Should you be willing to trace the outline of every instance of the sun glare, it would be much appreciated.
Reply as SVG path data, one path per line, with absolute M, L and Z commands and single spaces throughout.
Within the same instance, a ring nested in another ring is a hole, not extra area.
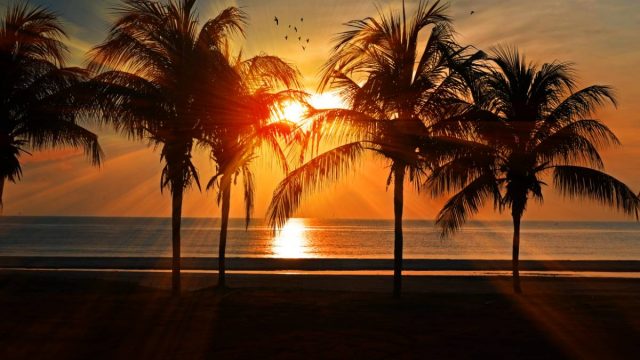
M 288 101 L 283 103 L 280 109 L 274 115 L 274 121 L 289 121 L 300 125 L 304 125 L 306 119 L 305 118 L 307 110 L 303 104 L 295 101 Z M 313 107 L 317 109 L 346 108 L 344 102 L 336 93 L 323 93 L 321 94 L 313 94 L 309 99 L 309 104 Z
M 289 219 L 282 229 L 277 232 L 272 244 L 272 251 L 274 255 L 279 258 L 302 258 L 309 257 L 310 255 L 307 250 L 308 241 L 306 234 L 307 229 L 303 219 L 297 219 Z
M 290 101 L 282 105 L 282 116 L 283 120 L 291 121 L 291 122 L 299 124 L 303 122 L 306 110 L 304 106 L 300 102 Z
M 326 92 L 328 93 L 315 94 L 309 99 L 309 103 L 314 107 L 318 109 L 345 108 L 347 107 L 343 100 L 338 94 L 330 92 Z

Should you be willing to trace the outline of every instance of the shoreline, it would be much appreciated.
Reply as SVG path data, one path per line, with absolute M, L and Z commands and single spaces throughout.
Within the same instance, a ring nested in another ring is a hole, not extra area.
M 0 256 L 0 269 L 16 268 L 31 269 L 81 269 L 112 270 L 171 270 L 171 257 L 76 257 L 62 256 L 58 257 L 44 256 Z M 227 269 L 231 271 L 385 271 L 393 268 L 393 259 L 305 258 L 298 259 L 280 258 L 245 258 L 231 257 L 226 259 Z M 520 271 L 583 272 L 640 272 L 640 261 L 636 260 L 520 260 Z M 511 260 L 469 259 L 404 259 L 403 269 L 409 271 L 511 271 Z M 218 266 L 218 259 L 211 257 L 182 257 L 181 261 L 183 270 L 205 271 L 216 270 Z
M 226 273 L 230 275 L 255 275 L 288 276 L 294 277 L 298 276 L 359 277 L 373 276 L 378 277 L 389 277 L 393 275 L 393 270 L 320 270 L 227 270 Z M 583 278 L 606 279 L 640 279 L 640 272 L 578 271 L 520 271 L 520 277 L 557 278 Z M 96 273 L 132 273 L 167 274 L 171 273 L 171 269 L 128 269 L 106 268 L 49 268 L 5 267 L 0 268 L 0 272 L 25 272 Z M 448 271 L 438 270 L 403 270 L 402 277 L 483 277 L 487 278 L 498 277 L 511 277 L 513 272 L 505 270 L 452 270 Z M 180 274 L 217 274 L 219 270 L 186 270 L 182 269 Z

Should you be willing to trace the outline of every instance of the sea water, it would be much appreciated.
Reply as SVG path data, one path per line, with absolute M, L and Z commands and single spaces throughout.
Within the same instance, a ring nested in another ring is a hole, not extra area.
M 171 221 L 167 218 L 50 217 L 49 217 L 0 217 L 0 256 L 157 257 L 171 256 Z M 292 219 L 281 231 L 275 232 L 262 221 L 253 221 L 247 229 L 243 219 L 231 219 L 228 231 L 227 257 L 286 258 L 351 258 L 355 259 L 392 258 L 394 233 L 392 220 Z M 525 221 L 522 226 L 521 241 L 521 258 L 536 260 L 640 260 L 640 224 L 633 222 L 569 222 Z M 489 221 L 471 221 L 460 231 L 450 238 L 441 238 L 432 221 L 404 220 L 404 258 L 419 259 L 509 259 L 511 255 L 512 226 L 509 222 Z M 185 218 L 182 222 L 182 257 L 217 257 L 220 221 L 215 219 L 197 218 Z

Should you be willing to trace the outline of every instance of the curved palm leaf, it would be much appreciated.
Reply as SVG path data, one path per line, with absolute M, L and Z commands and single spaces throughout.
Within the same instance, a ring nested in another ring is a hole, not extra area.
M 480 175 L 471 181 L 445 203 L 444 207 L 438 214 L 436 218 L 436 225 L 440 226 L 442 231 L 440 236 L 445 237 L 462 227 L 469 216 L 476 214 L 487 199 L 493 198 L 495 207 L 502 200 L 497 182 L 497 180 L 492 173 L 486 173 Z
M 562 194 L 570 198 L 585 197 L 614 208 L 627 214 L 632 215 L 638 218 L 640 207 L 640 198 L 626 185 L 620 181 L 609 175 L 600 171 L 589 168 L 577 166 L 565 166 L 554 166 L 553 178 L 555 186 L 560 190 Z
M 292 215 L 300 205 L 304 197 L 322 189 L 328 184 L 335 181 L 352 169 L 356 162 L 361 156 L 365 148 L 361 142 L 352 142 L 335 148 L 317 156 L 305 164 L 292 171 L 278 186 L 275 191 L 268 210 L 268 220 L 270 225 L 280 229 Z
M 613 132 L 603 124 L 595 120 L 579 120 L 564 127 L 558 130 L 540 142 L 533 150 L 541 163 L 561 163 L 565 164 L 570 163 L 584 163 L 599 169 L 603 169 L 604 165 L 598 151 L 598 147 L 621 144 Z

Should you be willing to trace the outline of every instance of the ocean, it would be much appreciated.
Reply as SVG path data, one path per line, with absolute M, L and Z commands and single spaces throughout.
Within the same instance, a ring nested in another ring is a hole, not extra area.
M 87 257 L 171 257 L 171 237 L 170 218 L 50 217 L 0 217 L 0 256 Z M 247 258 L 314 258 L 387 259 L 393 256 L 393 220 L 350 220 L 292 219 L 281 232 L 275 234 L 261 220 L 253 221 L 247 230 L 242 219 L 231 219 L 229 228 L 227 256 Z M 640 260 L 640 224 L 635 222 L 569 222 L 523 221 L 521 240 L 521 259 L 526 260 Z M 450 239 L 441 239 L 432 221 L 404 220 L 405 259 L 511 259 L 512 228 L 510 222 L 488 221 L 473 221 Z M 198 218 L 184 218 L 182 228 L 182 257 L 217 257 L 219 220 Z

